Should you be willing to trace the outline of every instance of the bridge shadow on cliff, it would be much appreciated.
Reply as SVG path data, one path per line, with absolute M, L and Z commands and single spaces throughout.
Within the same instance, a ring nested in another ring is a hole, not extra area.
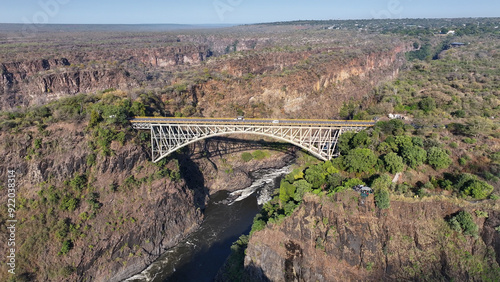
M 203 210 L 206 208 L 206 201 L 209 191 L 205 184 L 204 176 L 198 164 L 188 155 L 180 153 L 174 153 L 171 157 L 178 160 L 179 164 L 180 172 L 182 177 L 185 181 L 188 188 L 194 192 L 194 196 L 195 206 Z

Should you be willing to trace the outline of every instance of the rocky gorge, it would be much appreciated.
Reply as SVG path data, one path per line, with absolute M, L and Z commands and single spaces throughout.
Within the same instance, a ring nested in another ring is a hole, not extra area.
M 420 279 L 443 280 L 453 278 L 462 281 L 495 281 L 500 261 L 500 242 L 498 232 L 494 229 L 500 222 L 498 212 L 477 204 L 461 204 L 441 199 L 430 199 L 423 201 L 413 201 L 406 199 L 393 199 L 390 210 L 381 210 L 376 207 L 372 195 L 362 202 L 358 193 L 351 191 L 336 195 L 332 199 L 307 196 L 300 208 L 280 224 L 273 224 L 251 236 L 245 259 L 245 266 L 251 281 L 342 281 L 351 280 L 374 281 L 395 281 Z M 475 239 L 454 233 L 445 221 L 462 209 L 472 212 L 478 210 L 488 213 L 488 218 L 479 218 L 475 221 L 479 227 L 479 238 Z

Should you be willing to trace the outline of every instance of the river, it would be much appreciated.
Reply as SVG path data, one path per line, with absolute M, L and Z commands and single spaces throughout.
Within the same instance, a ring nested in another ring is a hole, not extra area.
M 205 211 L 205 218 L 199 229 L 177 245 L 165 253 L 156 261 L 141 273 L 126 280 L 132 282 L 146 281 L 150 282 L 171 281 L 212 281 L 230 253 L 230 246 L 243 234 L 248 234 L 255 216 L 260 210 L 263 204 L 269 201 L 274 190 L 278 188 L 281 180 L 290 170 L 290 166 L 279 169 L 265 169 L 250 173 L 254 181 L 250 187 L 230 193 L 226 191 L 218 192 L 211 196 L 209 203 Z

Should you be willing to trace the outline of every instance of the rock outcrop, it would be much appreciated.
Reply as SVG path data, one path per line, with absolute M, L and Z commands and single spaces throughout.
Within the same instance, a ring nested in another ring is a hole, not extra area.
M 195 46 L 168 46 L 170 47 L 129 49 L 119 53 L 92 51 L 86 53 L 76 52 L 62 58 L 0 63 L 0 109 L 8 109 L 16 106 L 41 105 L 65 96 L 81 93 L 90 93 L 111 88 L 123 89 L 125 90 L 140 86 L 140 84 L 153 79 L 147 72 L 157 69 L 170 69 L 180 66 L 198 65 L 212 55 L 210 50 L 205 46 L 201 45 Z
M 445 200 L 401 201 L 392 201 L 390 210 L 380 210 L 376 208 L 371 195 L 364 203 L 360 203 L 359 194 L 352 192 L 339 193 L 333 200 L 310 195 L 305 198 L 303 204 L 289 217 L 280 224 L 271 225 L 251 237 L 246 253 L 245 264 L 246 269 L 254 280 L 267 281 L 365 281 L 438 280 L 478 281 L 498 278 L 500 244 L 500 234 L 492 228 L 499 224 L 498 212 L 489 211 L 489 218 L 475 218 L 480 230 L 478 238 L 468 237 L 451 230 L 445 220 L 460 210 L 465 209 L 471 212 L 480 208 L 470 203 L 464 208 Z

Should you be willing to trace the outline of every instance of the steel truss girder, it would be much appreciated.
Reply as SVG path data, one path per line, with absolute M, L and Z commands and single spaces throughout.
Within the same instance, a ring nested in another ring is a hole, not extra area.
M 309 152 L 320 159 L 325 160 L 331 160 L 334 156 L 338 139 L 343 132 L 348 131 L 359 131 L 365 129 L 362 127 L 357 127 L 335 126 L 329 127 L 274 125 L 243 125 L 237 124 L 233 125 L 229 124 L 225 125 L 197 124 L 153 124 L 148 123 L 133 125 L 137 129 L 151 129 L 151 141 L 153 162 L 157 162 L 174 152 L 183 147 L 206 138 L 230 134 L 254 134 L 266 136 L 288 142 L 297 146 Z

